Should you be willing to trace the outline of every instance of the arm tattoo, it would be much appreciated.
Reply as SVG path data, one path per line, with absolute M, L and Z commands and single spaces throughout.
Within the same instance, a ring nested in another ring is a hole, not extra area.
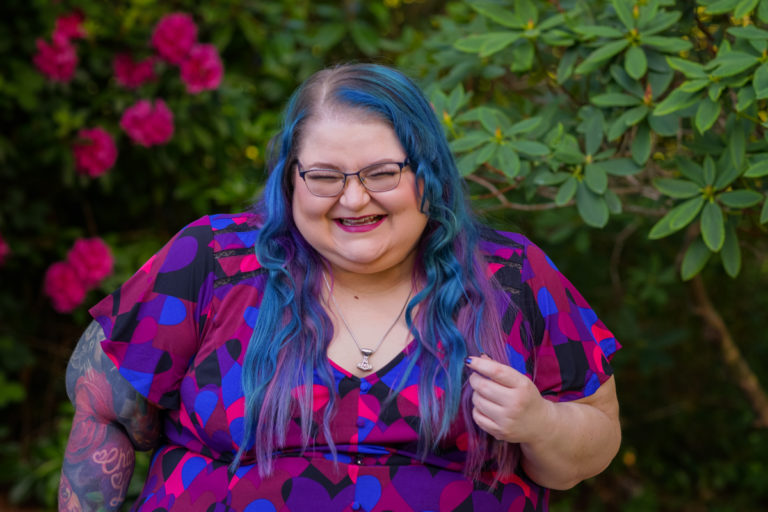
M 59 494 L 59 510 L 75 511 L 88 510 L 118 510 L 122 504 L 134 467 L 134 450 L 149 450 L 158 444 L 161 434 L 160 410 L 142 396 L 120 375 L 118 370 L 101 349 L 100 342 L 106 337 L 98 323 L 92 322 L 81 337 L 69 362 L 66 374 L 66 385 L 68 396 L 75 406 L 75 414 L 64 458 Z

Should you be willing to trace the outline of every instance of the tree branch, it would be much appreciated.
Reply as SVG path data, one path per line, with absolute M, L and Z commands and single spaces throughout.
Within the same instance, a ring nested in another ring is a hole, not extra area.
M 733 339 L 729 330 L 722 317 L 712 304 L 703 281 L 700 275 L 696 275 L 691 281 L 691 287 L 697 307 L 697 313 L 703 318 L 707 325 L 714 329 L 718 336 L 718 340 L 726 364 L 749 401 L 756 416 L 755 426 L 759 428 L 768 428 L 768 398 L 757 377 L 751 368 Z

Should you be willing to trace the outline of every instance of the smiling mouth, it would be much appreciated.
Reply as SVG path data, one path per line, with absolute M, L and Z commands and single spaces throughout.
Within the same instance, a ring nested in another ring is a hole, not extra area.
M 385 215 L 371 215 L 363 217 L 355 218 L 341 218 L 337 219 L 340 224 L 347 226 L 360 226 L 364 225 L 373 224 L 377 222 L 382 219 Z

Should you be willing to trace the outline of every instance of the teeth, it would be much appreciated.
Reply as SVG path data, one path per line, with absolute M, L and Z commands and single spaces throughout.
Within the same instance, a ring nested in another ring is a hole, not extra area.
M 340 219 L 341 223 L 345 225 L 351 226 L 355 226 L 373 223 L 379 220 L 380 215 L 372 215 L 370 216 L 364 217 L 356 219 L 348 219 L 344 218 Z

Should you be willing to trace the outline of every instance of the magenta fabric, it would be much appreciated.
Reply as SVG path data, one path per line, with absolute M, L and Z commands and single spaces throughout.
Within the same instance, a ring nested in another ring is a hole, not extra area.
M 438 453 L 431 453 L 423 462 L 417 455 L 419 367 L 415 367 L 401 392 L 388 405 L 384 400 L 397 385 L 412 356 L 412 345 L 377 372 L 360 379 L 331 363 L 339 407 L 330 429 L 339 454 L 335 464 L 319 427 L 309 450 L 302 453 L 298 418 L 290 424 L 286 446 L 277 455 L 274 474 L 259 478 L 252 451 L 247 451 L 240 469 L 233 476 L 226 471 L 243 437 L 244 398 L 241 383 L 241 363 L 257 317 L 265 278 L 253 251 L 258 229 L 256 217 L 248 213 L 206 216 L 188 225 L 121 287 L 90 310 L 107 335 L 102 348 L 133 386 L 151 401 L 165 409 L 165 442 L 155 453 L 144 489 L 132 509 L 140 511 L 344 511 L 547 511 L 549 491 L 530 480 L 521 469 L 491 490 L 492 462 L 482 482 L 469 481 L 462 473 L 468 439 L 460 417 Z M 592 393 L 613 374 L 608 361 L 620 346 L 577 291 L 540 249 L 521 235 L 487 230 L 481 245 L 487 259 L 488 275 L 496 279 L 515 304 L 503 315 L 503 327 L 508 334 L 509 365 L 530 376 L 548 399 L 558 401 L 576 400 Z M 315 425 L 320 424 L 330 393 L 329 387 L 313 384 Z M 521 333 L 531 333 L 533 343 Z

